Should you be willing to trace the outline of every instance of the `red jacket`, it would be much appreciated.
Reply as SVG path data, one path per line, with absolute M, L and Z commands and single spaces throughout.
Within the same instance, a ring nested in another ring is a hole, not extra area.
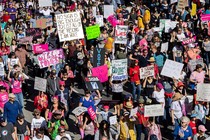
M 133 82 L 140 81 L 140 77 L 139 73 L 140 75 L 139 70 L 139 66 L 135 66 L 134 68 L 130 68 L 129 71 L 130 81 Z M 133 72 L 137 71 L 136 72 L 136 73 Z

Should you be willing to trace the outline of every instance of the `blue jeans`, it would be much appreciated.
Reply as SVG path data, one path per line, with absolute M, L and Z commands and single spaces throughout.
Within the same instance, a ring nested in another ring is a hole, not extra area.
M 24 101 L 23 97 L 23 93 L 21 91 L 20 93 L 16 93 L 15 96 L 16 96 L 16 100 L 19 102 L 22 107 L 24 107 L 24 103 L 23 99 Z
M 2 57 L 4 65 L 5 67 L 6 65 L 6 70 L 8 70 L 8 63 L 7 65 L 8 61 L 8 55 L 3 55 Z
M 139 99 L 141 91 L 141 84 L 137 85 L 136 86 L 135 82 L 131 82 L 132 88 L 132 94 L 134 102 L 136 99 L 136 95 L 134 94 L 137 94 L 137 99 Z

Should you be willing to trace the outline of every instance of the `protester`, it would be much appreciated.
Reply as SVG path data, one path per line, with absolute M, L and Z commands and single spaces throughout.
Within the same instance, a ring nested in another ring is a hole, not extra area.
M 0 129 L 1 135 L 1 139 L 4 140 L 8 140 L 6 139 L 10 140 L 8 139 L 12 140 L 15 140 L 16 139 L 15 135 L 15 131 L 12 123 L 7 122 L 3 117 L 0 117 L 0 121 L 1 125 Z

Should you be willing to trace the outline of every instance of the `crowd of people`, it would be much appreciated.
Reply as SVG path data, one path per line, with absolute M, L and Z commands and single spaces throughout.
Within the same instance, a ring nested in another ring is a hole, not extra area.
M 208 140 L 210 137 L 207 133 L 209 114 L 209 97 L 197 101 L 197 94 L 198 85 L 208 84 L 210 80 L 210 24 L 208 16 L 210 15 L 210 0 L 85 0 L 52 0 L 52 6 L 39 7 L 40 0 L 0 0 L 0 17 L 1 21 L 0 36 L 0 129 L 0 140 L 72 140 L 74 136 L 70 136 L 69 131 L 75 125 L 77 130 L 81 140 L 161 140 L 165 137 L 176 140 Z M 84 38 L 66 41 L 60 41 L 56 15 L 72 12 L 79 12 L 84 33 Z M 85 77 L 91 77 L 94 60 L 94 49 L 100 45 L 105 49 L 104 60 L 103 65 L 107 65 L 108 80 L 101 83 L 104 89 L 89 90 L 85 81 Z M 37 58 L 38 54 L 33 51 L 33 45 L 48 44 L 48 51 L 63 49 L 63 58 L 59 63 L 43 68 L 39 65 Z M 86 27 L 96 25 L 96 15 L 103 15 L 107 12 L 103 5 L 112 5 L 114 13 L 107 18 L 103 18 L 103 24 L 100 28 L 100 35 L 96 38 L 88 40 L 86 34 Z M 113 81 L 112 68 L 112 60 L 127 59 L 127 78 Z M 179 77 L 164 76 L 161 72 L 167 59 L 184 65 Z M 26 98 L 32 94 L 35 95 L 33 108 L 33 119 L 27 123 L 24 112 Z M 126 44 L 115 43 L 116 33 L 116 25 L 123 25 L 129 27 L 126 36 Z M 31 78 L 39 77 L 46 80 L 46 91 L 32 90 L 28 84 Z M 163 111 L 163 116 L 145 116 L 145 106 L 162 105 Z M 35 32 L 28 36 L 28 29 L 37 29 L 38 24 L 37 19 L 48 17 L 52 18 L 46 28 L 39 27 L 40 35 Z M 154 75 L 142 79 L 140 69 L 149 66 L 154 66 Z M 75 123 L 69 123 L 69 115 L 75 115 Z M 77 88 L 84 90 L 84 94 L 75 92 Z M 167 24 L 176 22 L 176 25 L 166 25 L 166 20 L 172 21 Z M 162 49 L 164 43 L 168 43 L 167 49 Z M 79 95 L 80 99 L 76 99 L 73 94 Z M 78 113 L 74 113 L 73 109 L 79 109 Z M 207 20 L 202 19 L 207 16 Z M 50 0 L 45 0 L 50 3 Z

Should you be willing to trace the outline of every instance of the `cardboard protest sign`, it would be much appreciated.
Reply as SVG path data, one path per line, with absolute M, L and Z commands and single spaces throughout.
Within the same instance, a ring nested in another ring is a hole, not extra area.
M 86 27 L 86 30 L 87 40 L 98 38 L 100 34 L 100 29 L 99 25 L 96 25 L 92 26 Z
M 164 106 L 161 104 L 158 104 L 154 105 L 145 105 L 144 108 L 144 116 L 147 117 L 148 117 L 163 116 L 164 114 Z
M 43 78 L 37 77 L 35 77 L 34 88 L 35 89 L 41 91 L 46 92 L 47 80 Z
M 4 66 L 3 62 L 0 62 L 0 76 L 4 76 L 5 74 L 4 70 Z
M 49 16 L 45 16 L 40 18 L 36 20 L 36 28 L 39 28 L 44 29 L 48 27 L 48 26 L 52 26 L 53 24 L 52 17 L 50 14 Z
M 103 17 L 103 15 L 96 15 L 96 25 L 97 23 L 100 27 L 104 26 Z
M 168 33 L 175 28 L 178 22 L 177 21 L 165 20 L 165 33 Z
M 109 117 L 109 119 L 110 125 L 114 125 L 118 123 L 117 121 L 117 117 L 116 116 L 113 116 Z
M 33 52 L 34 54 L 38 54 L 42 53 L 46 51 L 48 51 L 48 44 L 34 44 L 33 47 Z
M 52 6 L 52 0 L 39 0 L 39 7 L 45 7 Z
M 104 65 L 105 60 L 104 62 L 105 56 L 105 48 L 95 47 L 93 51 L 93 67 L 97 67 L 103 65 Z
M 204 68 L 203 58 L 199 58 L 201 59 L 191 60 L 189 60 L 188 65 L 189 68 L 191 72 L 195 70 L 197 64 L 201 64 Z
M 179 0 L 177 7 L 178 12 L 179 11 L 182 11 L 183 8 L 185 8 L 185 0 Z
M 209 21 L 210 19 L 210 14 L 202 14 L 201 17 L 202 22 L 207 21 Z
M 33 36 L 33 38 L 41 38 L 42 34 L 41 29 L 39 28 L 27 28 L 26 31 L 26 36 Z
M 103 90 L 103 87 L 99 79 L 97 78 L 99 77 L 85 77 L 85 80 L 84 78 L 86 87 L 89 91 L 102 90 Z
M 195 37 L 185 39 L 182 41 L 182 45 L 184 45 L 196 42 L 196 36 L 193 36 Z
M 184 65 L 183 63 L 180 63 L 167 59 L 165 63 L 161 72 L 161 75 L 168 77 L 177 79 L 179 78 Z
M 38 63 L 40 67 L 41 68 L 50 67 L 48 66 L 59 64 L 57 63 L 61 63 L 59 62 L 64 58 L 63 49 L 55 49 L 57 50 L 47 51 L 49 52 L 44 52 L 41 54 L 37 55 Z
M 116 27 L 115 34 L 115 43 L 118 44 L 126 44 L 127 42 L 127 38 L 128 26 L 121 25 L 117 25 Z
M 78 116 L 82 114 L 82 113 L 87 111 L 87 108 L 85 107 L 77 107 L 71 112 L 75 115 Z
M 95 120 L 96 116 L 96 114 L 92 106 L 91 106 L 86 110 L 88 110 L 88 114 L 89 114 L 91 119 L 94 120 Z
M 114 14 L 114 6 L 112 5 L 104 5 L 104 18 L 108 18 L 109 16 Z
M 149 66 L 140 68 L 140 79 L 145 79 L 145 78 L 150 76 L 154 76 L 154 65 Z
M 59 37 L 60 42 L 73 40 L 78 39 L 80 39 L 84 38 L 83 28 L 82 25 L 81 21 L 80 14 L 79 12 L 70 12 L 72 13 L 68 13 L 60 14 L 56 15 L 57 29 Z
M 197 84 L 196 100 L 199 101 L 209 102 L 210 100 L 210 84 L 208 83 L 201 83 Z
M 127 69 L 128 64 L 127 63 L 127 59 L 121 59 L 117 60 L 112 60 L 112 65 L 111 69 L 112 75 L 112 80 L 123 80 L 128 78 Z
M 168 51 L 168 47 L 169 43 L 167 42 L 163 43 L 161 45 L 161 52 L 167 52 Z
M 108 79 L 108 69 L 107 65 L 103 65 L 103 66 L 96 67 L 91 69 L 92 73 L 92 77 L 93 76 L 99 77 L 97 78 L 101 81 L 99 82 L 103 82 L 102 83 L 107 81 Z
M 170 0 L 170 4 L 173 4 L 177 2 L 179 0 Z

